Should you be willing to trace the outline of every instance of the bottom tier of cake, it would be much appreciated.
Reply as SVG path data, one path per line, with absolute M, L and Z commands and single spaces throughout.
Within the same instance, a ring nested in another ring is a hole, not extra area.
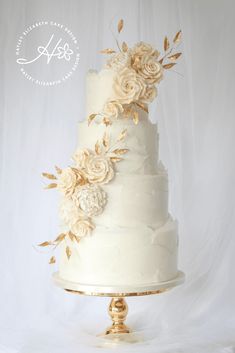
M 170 217 L 163 227 L 155 229 L 149 227 L 127 228 L 108 228 L 99 226 L 93 231 L 91 236 L 83 238 L 79 243 L 73 242 L 66 240 L 62 246 L 62 252 L 59 267 L 59 275 L 62 279 L 83 284 L 106 285 L 126 285 L 168 281 L 176 277 L 177 273 L 178 236 L 177 231 L 177 222 L 172 220 Z M 68 244 L 72 252 L 69 260 L 66 255 L 65 248 Z

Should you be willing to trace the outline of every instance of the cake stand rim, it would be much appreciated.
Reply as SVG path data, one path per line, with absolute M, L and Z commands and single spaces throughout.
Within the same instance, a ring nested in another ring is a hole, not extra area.
M 65 280 L 59 276 L 59 271 L 52 273 L 53 282 L 59 287 L 69 292 L 82 295 L 91 296 L 116 297 L 141 296 L 156 294 L 162 293 L 181 284 L 185 281 L 185 275 L 183 271 L 178 271 L 177 276 L 169 281 L 160 282 L 145 284 L 141 286 L 140 285 L 134 286 L 104 286 L 78 283 L 70 281 Z

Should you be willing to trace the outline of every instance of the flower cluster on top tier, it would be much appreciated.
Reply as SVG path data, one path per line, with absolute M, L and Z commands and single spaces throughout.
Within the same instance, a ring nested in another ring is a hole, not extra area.
M 49 189 L 56 188 L 62 193 L 63 197 L 60 207 L 60 216 L 68 230 L 65 233 L 61 233 L 53 242 L 48 241 L 41 243 L 40 246 L 57 245 L 63 241 L 66 237 L 73 241 L 79 242 L 81 238 L 90 234 L 95 227 L 92 218 L 101 214 L 107 203 L 107 195 L 101 185 L 109 183 L 115 177 L 115 163 L 119 162 L 123 159 L 121 156 L 128 152 L 128 149 L 122 148 L 117 148 L 117 144 L 121 143 L 125 138 L 127 132 L 125 128 L 119 135 L 115 144 L 111 147 L 110 138 L 106 132 L 105 132 L 101 141 L 97 141 L 93 150 L 83 149 L 76 152 L 72 157 L 74 164 L 64 169 L 56 168 L 57 175 L 47 173 L 43 173 L 43 176 L 54 181 L 45 188 Z M 69 260 L 71 254 L 70 246 L 66 246 L 66 253 Z M 53 257 L 50 263 L 53 263 L 55 259 Z
M 163 69 L 158 60 L 159 56 L 159 52 L 153 49 L 152 45 L 141 42 L 136 44 L 133 48 L 129 49 L 125 52 L 115 53 L 107 62 L 106 67 L 112 69 L 117 72 L 113 85 L 114 95 L 113 100 L 121 104 L 129 104 L 134 102 L 149 103 L 156 97 L 157 93 L 156 85 L 163 79 Z
M 119 52 L 109 48 L 101 51 L 101 53 L 110 55 L 106 63 L 105 67 L 114 71 L 115 73 L 113 82 L 112 93 L 108 101 L 104 105 L 100 112 L 94 112 L 88 119 L 88 124 L 97 116 L 101 117 L 104 124 L 108 125 L 112 124 L 112 120 L 120 117 L 131 117 L 136 124 L 138 123 L 138 108 L 148 111 L 148 104 L 152 102 L 157 95 L 157 86 L 163 78 L 163 70 L 172 68 L 176 63 L 175 61 L 180 57 L 181 53 L 172 53 L 181 38 L 181 30 L 174 37 L 172 47 L 167 37 L 164 40 L 164 55 L 160 58 L 160 52 L 152 47 L 150 44 L 143 42 L 136 43 L 131 49 L 124 41 L 120 47 L 117 40 Z M 118 30 L 119 34 L 123 28 L 123 20 L 119 20 Z M 166 59 L 169 63 L 164 63 Z
M 113 119 L 119 118 L 120 114 L 124 117 L 132 117 L 135 123 L 138 123 L 138 113 L 137 106 L 147 111 L 147 104 L 151 103 L 157 95 L 157 89 L 156 85 L 163 79 L 163 66 L 158 62 L 159 52 L 155 50 L 150 44 L 140 42 L 130 49 L 126 45 L 123 50 L 118 53 L 114 53 L 107 61 L 106 68 L 115 71 L 115 74 L 113 82 L 112 93 L 109 100 L 104 105 L 102 111 L 97 114 L 103 118 L 103 122 L 107 125 L 111 124 Z M 95 116 L 91 115 L 90 120 Z

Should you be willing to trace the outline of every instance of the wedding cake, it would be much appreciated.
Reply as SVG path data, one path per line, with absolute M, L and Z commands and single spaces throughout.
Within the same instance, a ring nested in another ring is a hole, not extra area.
M 57 188 L 62 194 L 59 209 L 62 231 L 54 241 L 45 241 L 41 246 L 60 245 L 59 269 L 58 274 L 61 279 L 75 283 L 113 286 L 130 285 L 139 285 L 169 281 L 177 276 L 178 233 L 176 221 L 172 219 L 168 211 L 168 174 L 159 158 L 159 138 L 157 126 L 150 121 L 148 115 L 148 105 L 157 97 L 157 87 L 163 77 L 165 71 L 174 66 L 180 54 L 174 51 L 180 40 L 181 32 L 177 32 L 171 46 L 167 36 L 164 40 L 164 51 L 162 55 L 149 44 L 141 42 L 129 48 L 125 42 L 119 45 L 119 52 L 109 48 L 101 51 L 109 57 L 105 66 L 100 72 L 89 71 L 87 75 L 86 106 L 87 118 L 78 125 L 78 146 L 72 158 L 72 165 L 64 169 L 56 168 L 57 175 L 44 173 L 43 176 L 53 181 L 47 188 Z M 122 31 L 123 21 L 119 20 L 118 33 Z M 55 256 L 51 256 L 50 263 L 56 263 Z

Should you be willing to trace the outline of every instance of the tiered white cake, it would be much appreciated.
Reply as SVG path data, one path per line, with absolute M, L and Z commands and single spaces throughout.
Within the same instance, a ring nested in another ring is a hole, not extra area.
M 127 130 L 127 137 L 124 144 L 129 151 L 124 160 L 117 164 L 115 178 L 102 188 L 107 192 L 108 202 L 103 213 L 95 218 L 96 227 L 90 236 L 82 238 L 79 243 L 68 240 L 63 244 L 65 248 L 69 241 L 72 252 L 69 260 L 63 248 L 59 269 L 60 278 L 75 282 L 102 285 L 115 285 L 140 284 L 166 281 L 174 278 L 177 274 L 177 253 L 178 245 L 177 224 L 168 213 L 168 184 L 167 173 L 158 158 L 158 138 L 157 125 L 151 123 L 146 112 L 139 111 L 139 122 L 136 126 L 132 120 L 119 118 L 107 127 L 103 124 L 93 122 L 89 127 L 86 121 L 79 123 L 78 149 L 88 148 L 92 149 L 99 136 L 103 136 L 105 130 L 112 136 L 116 136 L 124 126 Z M 107 88 L 112 86 L 112 74 L 104 70 L 99 73 L 88 73 L 87 82 L 87 108 L 88 114 L 98 110 L 104 105 L 108 95 Z
M 40 246 L 60 245 L 61 249 L 58 277 L 62 280 L 84 285 L 134 287 L 174 280 L 178 276 L 177 263 L 178 243 L 177 222 L 172 219 L 168 212 L 168 175 L 158 157 L 159 138 L 156 124 L 151 123 L 148 117 L 148 105 L 157 97 L 157 87 L 162 79 L 164 71 L 174 66 L 181 53 L 173 53 L 174 47 L 180 40 L 181 32 L 177 32 L 171 48 L 168 38 L 164 39 L 164 54 L 160 58 L 160 53 L 147 43 L 139 42 L 130 49 L 124 41 L 119 47 L 119 52 L 109 49 L 102 51 L 110 57 L 101 72 L 90 71 L 87 76 L 87 119 L 79 124 L 78 147 L 73 157 L 73 164 L 64 169 L 56 168 L 57 175 L 42 173 L 47 178 L 54 181 L 47 188 L 58 188 L 62 195 L 60 209 L 62 232 L 54 241 L 44 242 Z M 120 21 L 118 27 L 120 33 L 124 22 Z M 52 256 L 49 263 L 56 263 L 56 258 Z

